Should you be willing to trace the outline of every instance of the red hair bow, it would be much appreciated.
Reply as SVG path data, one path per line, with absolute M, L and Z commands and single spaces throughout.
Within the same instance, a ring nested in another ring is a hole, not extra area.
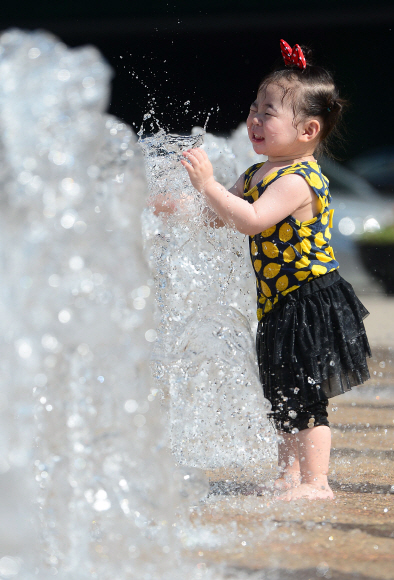
M 306 68 L 306 61 L 303 53 L 300 46 L 297 43 L 292 49 L 288 43 L 281 39 L 280 43 L 282 55 L 285 63 L 285 66 L 289 66 L 293 64 L 302 70 Z

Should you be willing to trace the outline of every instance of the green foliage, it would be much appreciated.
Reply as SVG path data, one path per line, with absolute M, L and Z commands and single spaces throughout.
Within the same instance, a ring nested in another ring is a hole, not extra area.
M 363 244 L 368 244 L 368 245 L 372 243 L 378 245 L 394 244 L 394 223 L 393 225 L 387 226 L 381 229 L 374 232 L 366 232 L 359 238 L 358 243 Z

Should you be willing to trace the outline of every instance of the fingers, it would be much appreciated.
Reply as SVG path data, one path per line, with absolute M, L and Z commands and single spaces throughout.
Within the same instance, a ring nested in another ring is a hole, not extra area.
M 197 149 L 191 149 L 187 150 L 187 153 L 197 159 L 202 159 L 202 155 L 203 151 L 201 149 L 195 148 Z
M 213 169 L 206 152 L 200 149 L 190 149 L 181 153 L 185 159 L 181 159 L 181 162 L 187 171 L 193 187 L 198 191 L 203 191 L 205 184 L 210 177 L 213 177 Z
M 185 160 L 181 160 L 181 162 L 188 170 L 188 167 L 195 166 L 198 164 L 198 160 L 195 156 L 191 150 L 186 151 L 182 152 L 182 154 L 189 162 Z
M 189 175 L 193 172 L 194 168 L 188 161 L 184 160 L 180 160 L 181 163 L 185 168 L 188 171 Z
M 208 156 L 207 156 L 206 152 L 198 148 L 194 149 L 190 149 L 182 153 L 187 159 L 189 159 L 192 164 L 193 165 L 197 165 L 204 162 L 208 160 Z

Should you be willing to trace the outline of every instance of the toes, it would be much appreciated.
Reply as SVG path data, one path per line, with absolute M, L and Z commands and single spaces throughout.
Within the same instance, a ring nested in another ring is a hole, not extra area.
M 274 485 L 275 489 L 279 491 L 284 491 L 290 489 L 291 487 L 290 483 L 289 483 L 284 480 L 277 480 Z

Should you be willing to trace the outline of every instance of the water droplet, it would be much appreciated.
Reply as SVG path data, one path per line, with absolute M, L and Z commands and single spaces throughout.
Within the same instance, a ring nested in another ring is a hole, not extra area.
M 28 359 L 32 354 L 33 351 L 31 343 L 26 339 L 20 339 L 15 342 L 16 349 L 20 357 L 24 359 Z
M 157 338 L 157 332 L 153 329 L 149 329 L 145 334 L 145 339 L 149 342 L 155 342 Z
M 82 269 L 84 266 L 84 261 L 82 257 L 77 255 L 78 256 L 72 256 L 69 260 L 69 265 L 70 269 L 74 271 L 78 271 Z
M 134 413 L 138 408 L 138 403 L 134 400 L 130 399 L 125 402 L 124 407 L 125 411 L 129 413 Z
M 34 59 L 38 58 L 41 54 L 41 53 L 40 49 L 36 47 L 32 47 L 28 52 L 28 55 L 29 59 Z
M 58 313 L 58 318 L 61 323 L 68 323 L 71 319 L 71 312 L 65 308 Z

